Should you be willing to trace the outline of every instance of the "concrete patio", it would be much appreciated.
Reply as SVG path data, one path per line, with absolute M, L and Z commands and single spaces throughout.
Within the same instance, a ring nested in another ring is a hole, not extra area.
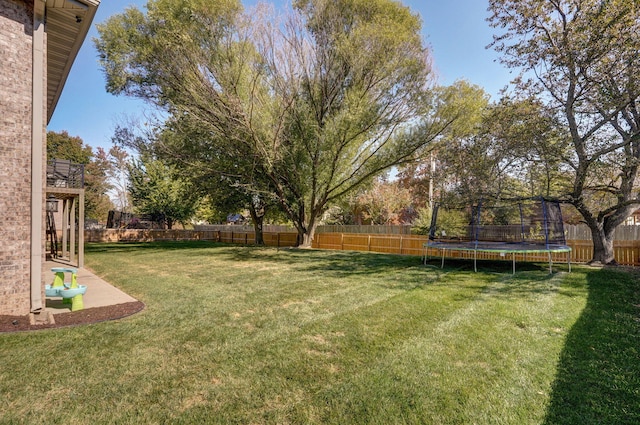
M 114 305 L 138 301 L 124 292 L 101 279 L 86 269 L 84 268 L 78 268 L 77 280 L 79 285 L 87 285 L 87 290 L 83 297 L 84 309 Z M 71 311 L 71 304 L 63 304 L 62 298 L 54 297 L 56 298 L 46 298 L 46 309 L 53 314 L 63 313 L 67 313 Z M 45 270 L 44 278 L 46 283 L 52 283 L 54 279 L 54 273 L 50 270 L 55 267 L 70 267 L 65 264 L 48 260 L 45 264 Z M 65 281 L 69 281 L 71 277 L 68 272 L 65 276 Z

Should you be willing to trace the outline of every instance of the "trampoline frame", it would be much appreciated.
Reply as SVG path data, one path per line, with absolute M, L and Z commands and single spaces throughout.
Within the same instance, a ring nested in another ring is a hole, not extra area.
M 447 250 L 461 252 L 473 252 L 474 266 L 474 272 L 477 272 L 477 253 L 493 253 L 505 257 L 508 253 L 512 254 L 512 274 L 516 273 L 516 254 L 523 254 L 526 258 L 526 254 L 534 254 L 547 253 L 549 261 L 549 274 L 553 273 L 553 263 L 552 254 L 565 252 L 567 255 L 567 263 L 571 273 L 571 254 L 572 248 L 565 245 L 539 245 L 527 243 L 516 243 L 466 242 L 455 242 L 429 241 L 423 245 L 424 252 L 423 261 L 425 265 L 429 256 L 428 253 L 429 248 L 437 249 L 441 254 L 442 261 L 441 268 L 444 268 L 444 261 Z

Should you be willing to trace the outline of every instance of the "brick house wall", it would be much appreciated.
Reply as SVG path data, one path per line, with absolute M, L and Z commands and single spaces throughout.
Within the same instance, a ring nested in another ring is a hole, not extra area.
M 0 85 L 0 314 L 21 315 L 28 314 L 30 310 L 31 248 L 30 244 L 31 222 L 31 166 L 33 74 L 32 70 L 33 54 L 32 46 L 33 28 L 33 1 L 11 0 L 0 0 Z

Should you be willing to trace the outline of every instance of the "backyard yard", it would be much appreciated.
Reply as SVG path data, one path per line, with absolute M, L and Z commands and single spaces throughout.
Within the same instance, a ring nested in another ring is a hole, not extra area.
M 548 274 L 548 264 L 518 264 L 518 273 L 512 276 L 510 262 L 479 263 L 479 272 L 474 274 L 472 262 L 448 261 L 444 270 L 436 263 L 423 266 L 420 257 L 351 252 L 243 247 L 204 242 L 89 244 L 85 264 L 98 275 L 146 304 L 146 310 L 121 320 L 49 330 L 0 334 L 0 424 L 139 424 L 144 423 L 199 424 L 208 423 L 233 424 L 640 424 L 640 274 L 623 270 L 580 267 L 554 266 L 555 274 Z

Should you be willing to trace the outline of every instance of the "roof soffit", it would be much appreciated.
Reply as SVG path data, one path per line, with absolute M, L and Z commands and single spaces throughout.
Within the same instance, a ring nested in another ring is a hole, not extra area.
M 46 0 L 47 63 L 47 123 L 50 120 L 64 87 L 72 65 L 89 30 L 99 4 L 100 0 Z

